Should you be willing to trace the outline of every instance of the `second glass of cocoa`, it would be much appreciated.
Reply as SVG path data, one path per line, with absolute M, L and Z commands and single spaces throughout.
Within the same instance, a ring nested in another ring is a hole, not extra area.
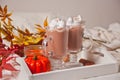
M 68 50 L 70 54 L 70 62 L 76 63 L 77 61 L 77 53 L 81 51 L 82 47 L 82 39 L 84 28 L 83 29 L 84 23 L 85 22 L 81 21 L 81 16 L 76 16 L 78 17 L 68 18 L 67 23 L 68 28 L 69 26 L 69 30 L 68 43 Z

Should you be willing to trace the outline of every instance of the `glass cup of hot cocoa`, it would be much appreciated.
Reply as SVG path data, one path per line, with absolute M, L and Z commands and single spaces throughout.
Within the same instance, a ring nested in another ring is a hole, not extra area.
M 46 37 L 43 42 L 43 47 L 45 50 L 45 55 L 49 57 L 51 61 L 52 67 L 53 70 L 60 69 L 62 69 L 63 65 L 63 61 L 62 60 L 64 56 L 65 56 L 67 52 L 68 42 L 68 31 L 64 21 L 58 18 L 56 18 L 52 20 L 47 28 L 46 33 Z
M 69 30 L 68 43 L 68 50 L 70 54 L 69 58 L 70 56 L 70 62 L 75 63 L 77 62 L 77 53 L 79 53 L 81 51 L 82 47 L 82 40 L 84 28 L 84 21 L 81 20 L 81 16 L 79 15 L 75 17 L 72 17 L 68 18 L 67 23 L 66 24 L 69 29 L 68 32 Z

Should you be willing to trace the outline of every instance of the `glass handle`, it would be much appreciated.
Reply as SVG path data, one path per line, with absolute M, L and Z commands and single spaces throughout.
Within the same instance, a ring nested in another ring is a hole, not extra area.
M 50 37 L 48 37 L 44 39 L 42 43 L 43 48 L 45 53 L 44 55 L 48 57 L 54 56 L 53 55 L 53 51 L 52 50 L 48 52 L 47 51 L 48 42 L 52 40 L 52 38 Z
M 46 57 L 47 55 L 47 48 L 48 40 L 49 39 L 45 38 L 42 43 L 43 49 L 45 53 L 44 54 Z

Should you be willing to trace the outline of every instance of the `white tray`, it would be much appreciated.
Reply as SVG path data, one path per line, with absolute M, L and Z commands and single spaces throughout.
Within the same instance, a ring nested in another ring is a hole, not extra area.
M 110 74 L 118 72 L 119 68 L 119 67 L 116 60 L 111 54 L 106 51 L 104 51 L 104 57 L 99 57 L 99 60 L 96 60 L 96 64 L 95 65 L 87 66 L 77 67 L 66 69 L 53 71 L 42 73 L 36 74 L 32 74 L 24 61 L 24 59 L 20 60 L 22 61 L 22 65 L 24 66 L 26 73 L 29 78 L 29 80 L 79 80 L 85 78 L 93 77 L 98 76 L 102 76 L 108 74 Z

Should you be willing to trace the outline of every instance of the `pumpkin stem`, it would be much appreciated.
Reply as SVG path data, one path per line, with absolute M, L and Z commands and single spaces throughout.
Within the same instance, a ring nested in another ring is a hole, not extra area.
M 36 60 L 38 59 L 36 55 L 35 55 L 33 59 Z

